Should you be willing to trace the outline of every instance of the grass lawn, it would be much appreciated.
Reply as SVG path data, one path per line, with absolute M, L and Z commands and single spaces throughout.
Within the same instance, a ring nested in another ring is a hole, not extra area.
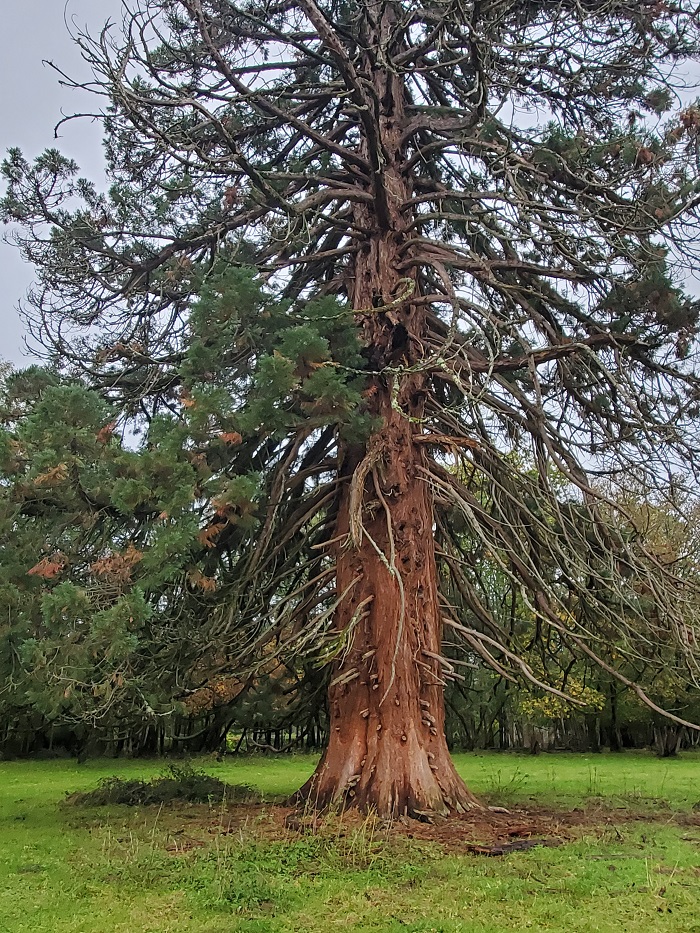
M 700 933 L 700 812 L 700 756 L 692 753 L 665 762 L 639 752 L 620 755 L 456 755 L 457 767 L 476 791 L 491 803 L 510 807 L 516 821 L 547 810 L 553 826 L 561 815 L 563 844 L 491 858 L 468 853 L 463 841 L 448 846 L 391 832 L 374 821 L 330 817 L 315 834 L 286 830 L 274 799 L 299 787 L 316 763 L 310 756 L 196 762 L 230 783 L 248 783 L 260 789 L 271 803 L 248 808 L 182 804 L 160 808 L 87 808 L 63 803 L 66 792 L 91 789 L 103 776 L 149 777 L 163 770 L 163 762 L 96 761 L 80 765 L 72 761 L 0 763 L 0 933 L 320 933 L 327 930 L 432 933 L 493 933 L 521 930 L 618 933 Z

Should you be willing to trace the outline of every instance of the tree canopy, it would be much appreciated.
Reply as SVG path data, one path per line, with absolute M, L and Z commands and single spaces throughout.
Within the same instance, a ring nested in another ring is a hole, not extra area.
M 185 691 L 227 672 L 244 678 L 275 657 L 330 664 L 331 748 L 307 792 L 321 802 L 348 794 L 388 812 L 472 805 L 442 758 L 442 687 L 456 669 L 441 649 L 443 625 L 453 644 L 506 677 L 566 696 L 532 661 L 533 647 L 592 660 L 650 702 L 636 675 L 652 668 L 697 683 L 697 567 L 680 553 L 665 561 L 638 532 L 624 492 L 668 509 L 689 507 L 697 471 L 697 303 L 682 287 L 698 231 L 700 108 L 682 96 L 684 68 L 698 55 L 698 9 L 692 2 L 480 0 L 269 0 L 136 0 L 98 36 L 75 37 L 93 71 L 110 187 L 101 193 L 55 149 L 30 162 L 16 149 L 5 159 L 3 217 L 20 224 L 19 245 L 38 272 L 26 315 L 58 381 L 33 388 L 23 410 L 6 414 L 4 506 L 11 531 L 44 521 L 53 528 L 30 573 L 42 579 L 44 640 L 58 604 L 76 651 L 90 652 L 95 630 L 106 634 L 106 658 L 137 650 L 134 629 L 148 627 L 144 650 L 183 688 L 178 662 L 162 660 L 172 644 L 189 647 Z M 426 752 L 424 770 L 378 788 L 389 735 L 415 759 Z M 99 607 L 86 604 L 87 576 L 111 561 L 125 588 Z M 517 596 L 528 638 L 498 613 L 484 561 Z M 137 450 L 118 443 L 122 432 L 142 438 Z

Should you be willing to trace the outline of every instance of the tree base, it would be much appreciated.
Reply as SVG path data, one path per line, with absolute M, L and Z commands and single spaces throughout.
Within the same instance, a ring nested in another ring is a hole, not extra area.
M 398 745 L 385 740 L 368 754 L 363 736 L 359 735 L 349 742 L 338 738 L 331 742 L 315 772 L 291 800 L 294 804 L 316 810 L 355 808 L 365 812 L 375 813 L 381 818 L 391 820 L 406 818 L 425 820 L 453 815 L 484 807 L 468 788 L 456 771 L 444 741 L 430 743 L 434 751 L 419 744 L 420 735 L 400 735 Z

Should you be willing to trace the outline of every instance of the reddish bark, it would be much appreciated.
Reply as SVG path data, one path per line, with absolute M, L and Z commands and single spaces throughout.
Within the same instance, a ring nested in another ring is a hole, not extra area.
M 362 315 L 363 334 L 378 369 L 389 366 L 370 388 L 371 408 L 383 424 L 364 448 L 349 448 L 342 453 L 341 475 L 344 481 L 336 530 L 337 595 L 346 594 L 336 612 L 336 628 L 347 635 L 347 646 L 333 672 L 329 696 L 330 742 L 317 771 L 299 793 L 299 798 L 321 808 L 335 802 L 375 810 L 384 817 L 414 816 L 463 811 L 479 804 L 454 769 L 445 740 L 443 684 L 439 660 L 442 633 L 434 546 L 432 497 L 421 468 L 426 466 L 424 445 L 415 443 L 423 412 L 424 374 L 401 369 L 420 359 L 424 314 L 420 305 L 408 299 L 394 306 L 392 296 L 408 289 L 399 275 L 401 231 L 396 215 L 392 231 L 372 239 L 356 265 L 355 307 L 365 309 L 380 301 L 380 309 Z
M 348 647 L 334 669 L 329 695 L 330 743 L 315 774 L 300 792 L 301 798 L 320 808 L 336 802 L 375 810 L 383 817 L 411 816 L 416 817 L 462 811 L 479 805 L 456 772 L 445 741 L 443 689 L 440 666 L 436 658 L 442 647 L 430 494 L 417 469 L 424 453 L 410 440 L 414 425 L 403 415 L 392 410 L 383 429 L 371 441 L 369 455 L 378 462 L 367 478 L 364 500 L 364 528 L 361 546 L 342 545 L 350 536 L 350 490 L 344 492 L 338 525 L 341 542 L 337 548 L 338 593 L 349 592 L 338 611 L 337 626 L 348 633 Z

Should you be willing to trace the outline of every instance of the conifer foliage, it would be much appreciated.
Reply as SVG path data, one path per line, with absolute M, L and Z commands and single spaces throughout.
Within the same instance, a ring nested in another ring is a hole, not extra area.
M 265 0 L 130 0 L 122 21 L 93 38 L 77 35 L 101 103 L 110 191 L 101 193 L 57 150 L 29 162 L 15 149 L 5 161 L 4 218 L 20 223 L 19 244 L 38 271 L 27 317 L 62 382 L 42 387 L 38 404 L 8 423 L 4 449 L 13 524 L 51 520 L 54 539 L 26 570 L 42 595 L 45 629 L 60 619 L 71 653 L 89 652 L 95 628 L 107 659 L 139 651 L 188 690 L 228 671 L 244 678 L 283 658 L 328 665 L 330 742 L 319 769 L 300 795 L 319 805 L 342 799 L 389 814 L 443 812 L 478 805 L 453 770 L 444 739 L 443 686 L 458 670 L 443 654 L 442 635 L 510 679 L 557 691 L 528 661 L 535 646 L 596 662 L 645 697 L 628 672 L 676 668 L 693 681 L 698 660 L 693 569 L 661 561 L 640 540 L 613 490 L 621 478 L 651 498 L 696 477 L 697 305 L 680 287 L 697 232 L 699 108 L 677 94 L 688 62 L 699 53 L 698 9 L 687 0 L 558 0 Z M 528 635 L 505 622 L 481 568 L 486 559 L 517 593 Z M 96 615 L 85 606 L 87 573 L 123 586 Z M 53 516 L 58 504 L 91 515 L 80 541 Z M 116 438 L 126 424 L 145 432 L 139 450 L 126 450 Z M 86 539 L 98 527 L 101 542 L 85 566 Z M 164 655 L 192 647 L 196 646 L 182 667 Z M 116 693 L 122 699 L 137 681 L 125 675 Z M 68 431 L 59 406 L 76 413 Z M 64 426 L 53 444 L 51 420 Z

